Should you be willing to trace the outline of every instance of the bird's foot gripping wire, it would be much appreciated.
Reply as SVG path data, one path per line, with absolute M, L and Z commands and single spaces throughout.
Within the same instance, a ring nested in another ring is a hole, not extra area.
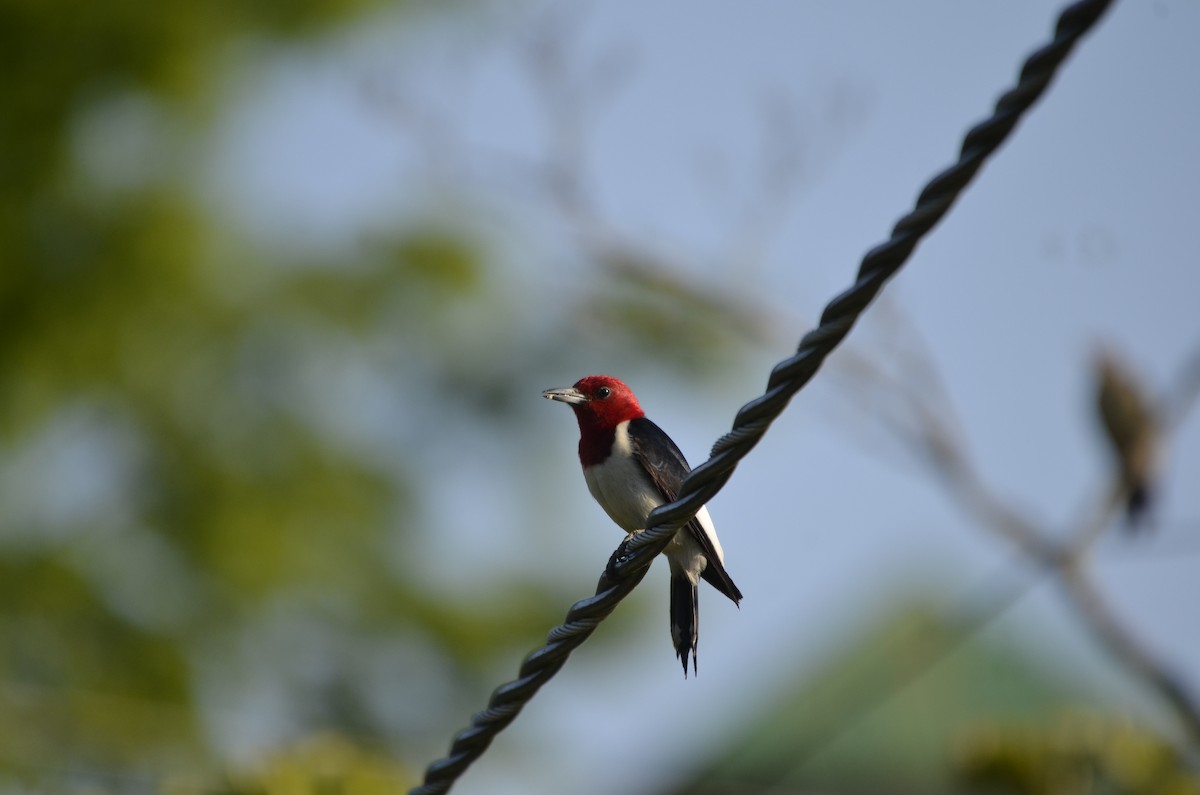
M 617 581 L 616 567 L 629 556 L 628 550 L 628 546 L 635 534 L 630 532 L 611 555 L 606 566 L 605 573 L 605 577 L 608 581 L 613 582 Z

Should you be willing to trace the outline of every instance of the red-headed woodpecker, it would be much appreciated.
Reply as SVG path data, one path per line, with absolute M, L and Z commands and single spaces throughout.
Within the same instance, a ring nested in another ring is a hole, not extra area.
M 657 506 L 674 500 L 691 467 L 677 446 L 656 424 L 647 419 L 632 391 L 621 381 L 610 376 L 594 375 L 579 380 L 573 387 L 545 390 L 544 397 L 566 403 L 574 410 L 580 429 L 579 455 L 588 489 L 610 518 L 630 535 L 645 529 L 647 516 Z M 698 639 L 698 582 L 702 578 L 737 604 L 743 596 L 724 568 L 722 548 L 706 507 L 701 507 L 696 516 L 681 528 L 665 550 L 670 566 L 670 611 L 672 639 L 686 678 L 689 654 L 695 673 Z

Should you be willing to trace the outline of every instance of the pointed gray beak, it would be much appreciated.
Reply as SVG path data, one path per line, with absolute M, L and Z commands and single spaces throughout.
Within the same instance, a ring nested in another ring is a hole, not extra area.
M 573 387 L 566 388 L 550 389 L 542 391 L 543 396 L 550 400 L 560 401 L 568 404 L 575 405 L 581 404 L 587 402 L 587 397 L 577 389 Z

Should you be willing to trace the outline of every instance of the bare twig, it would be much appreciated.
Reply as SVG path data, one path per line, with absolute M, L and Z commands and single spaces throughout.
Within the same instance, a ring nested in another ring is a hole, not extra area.
M 1188 736 L 1194 755 L 1200 752 L 1200 706 L 1187 684 L 1163 663 L 1152 656 L 1115 615 L 1079 560 L 1070 559 L 1057 569 L 1058 578 L 1069 601 L 1099 644 L 1115 659 L 1119 660 L 1131 673 L 1153 687 L 1172 709 Z
M 889 344 L 895 349 L 904 337 L 907 360 L 899 375 L 890 375 L 884 367 L 860 358 L 851 373 L 870 389 L 888 391 L 888 403 L 899 410 L 875 418 L 944 486 L 949 496 L 984 528 L 1014 544 L 1028 560 L 1057 581 L 1080 620 L 1109 656 L 1151 689 L 1171 708 L 1194 749 L 1200 754 L 1200 706 L 1181 679 L 1153 656 L 1114 614 L 1085 568 L 1095 544 L 1113 526 L 1125 498 L 1125 487 L 1118 476 L 1087 504 L 1063 542 L 1047 527 L 1014 509 L 980 477 L 960 434 L 952 427 L 954 413 L 928 348 L 923 346 L 899 312 L 887 315 L 893 326 Z M 1161 404 L 1171 409 L 1169 429 L 1176 429 L 1200 394 L 1200 350 L 1180 367 L 1172 389 Z
M 1164 425 L 1169 429 L 1173 429 L 1183 424 L 1200 398 L 1200 345 L 1196 345 L 1183 365 L 1178 369 L 1176 378 L 1167 395 L 1160 403 L 1160 412 L 1164 419 Z

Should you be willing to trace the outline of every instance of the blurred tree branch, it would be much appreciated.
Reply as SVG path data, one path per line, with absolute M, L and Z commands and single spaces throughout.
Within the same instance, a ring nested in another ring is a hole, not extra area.
M 1089 569 L 1090 555 L 1097 541 L 1115 525 L 1128 488 L 1118 473 L 1062 535 L 1016 508 L 983 479 L 959 430 L 955 412 L 929 349 L 910 320 L 894 305 L 880 312 L 890 327 L 889 367 L 860 354 L 839 371 L 849 386 L 845 391 L 932 476 L 961 510 L 981 527 L 1016 547 L 1026 560 L 1055 580 L 1080 622 L 1109 656 L 1170 708 L 1185 733 L 1192 756 L 1200 760 L 1200 706 L 1187 683 L 1156 658 L 1114 612 Z M 1164 433 L 1174 432 L 1188 415 L 1200 391 L 1200 347 L 1179 368 L 1171 390 L 1157 402 L 1168 419 Z M 880 412 L 870 399 L 878 395 L 893 409 Z
M 804 136 L 812 137 L 816 121 L 839 127 L 830 145 L 840 145 L 861 121 L 866 94 L 840 84 L 824 99 L 828 118 L 804 112 L 799 99 L 779 90 L 756 104 L 761 143 L 752 159 L 735 164 L 744 188 L 736 192 L 709 184 L 709 199 L 737 202 L 732 211 L 721 211 L 717 234 L 726 241 L 723 255 L 696 257 L 650 243 L 645 232 L 629 233 L 605 211 L 591 178 L 595 143 L 590 132 L 603 118 L 604 111 L 637 74 L 640 53 L 622 41 L 602 43 L 593 53 L 581 42 L 587 7 L 552 5 L 538 11 L 527 28 L 512 38 L 512 47 L 540 113 L 544 151 L 531 156 L 471 144 L 459 133 L 452 109 L 441 107 L 437 97 L 425 97 L 399 73 L 371 80 L 366 100 L 393 120 L 401 134 L 422 154 L 423 177 L 502 195 L 508 209 L 514 196 L 526 198 L 540 217 L 556 216 L 571 260 L 582 263 L 590 278 L 570 313 L 580 321 L 600 327 L 616 348 L 657 346 L 673 354 L 664 360 L 685 363 L 687 372 L 701 370 L 714 351 L 729 353 L 749 344 L 767 346 L 790 345 L 791 318 L 763 307 L 763 297 L 748 290 L 753 272 L 761 266 L 791 213 L 792 202 L 813 169 Z

